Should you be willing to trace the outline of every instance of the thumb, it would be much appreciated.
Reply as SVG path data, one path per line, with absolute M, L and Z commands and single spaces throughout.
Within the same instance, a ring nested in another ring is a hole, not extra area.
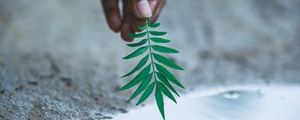
M 148 1 L 149 0 L 137 0 L 137 5 L 136 3 L 137 7 L 136 5 L 139 14 L 140 16 L 146 18 L 150 18 L 152 15 L 152 11 L 150 7 L 150 5 Z

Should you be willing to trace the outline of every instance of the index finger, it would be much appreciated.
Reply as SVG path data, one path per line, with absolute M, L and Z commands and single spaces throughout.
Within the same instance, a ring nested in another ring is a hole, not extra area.
M 106 18 L 106 20 L 109 26 L 112 30 L 116 32 L 120 31 L 121 25 L 121 18 L 118 2 L 118 0 L 102 0 L 102 3 Z

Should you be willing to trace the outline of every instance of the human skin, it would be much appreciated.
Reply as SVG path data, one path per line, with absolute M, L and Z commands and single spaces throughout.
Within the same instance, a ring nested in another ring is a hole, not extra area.
M 102 0 L 102 3 L 108 25 L 112 31 L 121 33 L 121 36 L 124 40 L 129 42 L 133 39 L 127 36 L 130 33 L 138 32 L 137 26 L 142 25 L 144 22 L 146 18 L 152 18 L 152 22 L 155 22 L 158 18 L 166 2 L 166 0 L 123 0 L 122 6 L 123 10 L 122 16 L 121 17 L 121 12 L 119 6 L 119 0 Z

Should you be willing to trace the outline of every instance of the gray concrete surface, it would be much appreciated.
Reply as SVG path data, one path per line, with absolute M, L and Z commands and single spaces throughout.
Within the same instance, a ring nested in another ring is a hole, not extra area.
M 127 79 L 118 78 L 134 66 L 136 60 L 124 61 L 120 58 L 133 50 L 125 46 L 125 42 L 121 41 L 119 35 L 110 31 L 106 25 L 104 16 L 98 0 L 50 0 L 46 1 L 38 0 L 0 0 L 0 119 L 6 120 L 41 119 L 101 119 L 111 119 L 115 113 L 126 113 L 133 105 L 125 101 L 132 91 L 118 93 L 115 89 L 129 80 Z M 196 87 L 207 87 L 252 84 L 276 84 L 299 85 L 300 81 L 300 33 L 300 2 L 296 0 L 228 0 L 224 1 L 218 0 L 169 0 L 161 16 L 160 22 L 162 23 L 161 29 L 169 32 L 168 38 L 174 40 L 170 45 L 179 49 L 181 53 L 171 57 L 185 67 L 185 71 L 176 74 L 183 82 L 187 86 L 187 90 L 182 92 L 192 91 Z

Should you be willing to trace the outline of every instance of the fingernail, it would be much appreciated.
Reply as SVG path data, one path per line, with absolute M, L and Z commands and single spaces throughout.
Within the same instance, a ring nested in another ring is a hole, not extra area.
M 140 14 L 144 17 L 148 18 L 152 16 L 152 12 L 148 1 L 146 0 L 140 0 L 137 4 L 137 9 L 138 9 Z

